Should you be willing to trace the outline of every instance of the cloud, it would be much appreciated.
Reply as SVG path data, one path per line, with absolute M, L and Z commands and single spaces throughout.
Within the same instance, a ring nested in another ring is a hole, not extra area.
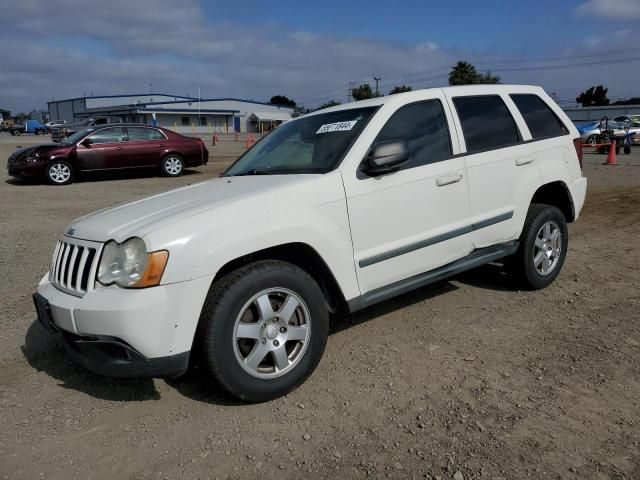
M 640 0 L 590 0 L 578 6 L 574 11 L 581 16 L 588 16 L 616 20 L 625 20 L 630 21 L 640 19 Z
M 271 24 L 252 26 L 209 20 L 197 0 L 182 0 L 178 9 L 174 0 L 92 2 L 90 10 L 80 9 L 70 0 L 52 2 L 0 0 L 0 43 L 3 47 L 0 75 L 0 107 L 15 111 L 46 107 L 46 101 L 79 96 L 91 92 L 97 95 L 147 92 L 150 79 L 156 92 L 195 96 L 200 86 L 203 97 L 236 97 L 265 100 L 276 94 L 284 94 L 307 106 L 314 106 L 331 99 L 345 101 L 350 82 L 373 83 L 373 75 L 382 77 L 380 91 L 387 92 L 396 85 L 406 84 L 418 88 L 446 84 L 449 67 L 462 57 L 485 67 L 495 65 L 484 56 L 485 63 L 472 51 L 449 51 L 426 39 L 422 42 L 406 43 L 335 34 L 327 35 Z M 510 72 L 500 73 L 500 68 L 492 68 L 505 82 L 541 84 L 562 97 L 574 97 L 586 76 L 624 91 L 631 91 L 634 84 L 633 65 L 616 67 L 617 76 L 610 74 L 611 69 Z M 592 46 L 578 44 L 571 52 L 604 51 L 612 43 L 603 36 L 591 39 Z M 510 60 L 514 57 L 495 50 L 490 57 L 495 60 Z M 611 34 L 626 38 L 630 33 Z

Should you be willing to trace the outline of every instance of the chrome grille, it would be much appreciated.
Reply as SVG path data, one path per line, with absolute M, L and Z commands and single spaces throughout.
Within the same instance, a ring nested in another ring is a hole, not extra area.
M 59 289 L 65 292 L 78 296 L 83 296 L 86 292 L 93 290 L 101 246 L 101 243 L 91 242 L 65 237 L 57 242 L 52 261 L 49 276 L 51 283 Z

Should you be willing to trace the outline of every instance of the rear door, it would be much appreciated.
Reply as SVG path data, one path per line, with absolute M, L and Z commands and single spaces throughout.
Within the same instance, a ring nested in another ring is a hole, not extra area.
M 162 154 L 166 146 L 166 137 L 158 130 L 153 127 L 127 127 L 128 135 L 126 145 L 127 153 L 126 160 L 128 167 L 142 167 L 159 166 Z
M 126 151 L 125 146 L 126 132 L 124 128 L 120 127 L 102 128 L 93 133 L 88 137 L 91 141 L 89 145 L 77 144 L 77 156 L 80 169 L 85 170 L 96 170 L 116 168 L 125 168 L 126 162 Z
M 461 87 L 454 89 L 446 89 L 448 99 L 451 104 L 457 129 L 462 133 L 461 145 L 468 173 L 470 218 L 473 226 L 472 239 L 474 248 L 480 248 L 504 242 L 518 238 L 532 195 L 541 183 L 540 173 L 536 163 L 536 156 L 530 141 L 530 135 L 520 116 L 514 116 L 515 107 L 508 96 L 498 89 L 493 94 L 488 87 L 487 94 L 477 95 L 478 89 Z

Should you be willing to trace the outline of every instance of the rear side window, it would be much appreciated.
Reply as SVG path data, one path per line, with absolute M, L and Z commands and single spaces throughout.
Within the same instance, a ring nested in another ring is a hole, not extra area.
M 569 133 L 569 131 L 547 104 L 539 97 L 533 94 L 512 94 L 510 96 L 522 115 L 529 129 L 534 140 L 555 137 L 565 135 Z
M 514 119 L 500 96 L 494 95 L 487 96 L 457 97 L 453 99 L 462 127 L 468 154 L 510 146 L 519 142 L 521 138 Z
M 447 122 L 441 102 L 436 100 L 406 105 L 393 114 L 376 138 L 376 143 L 405 140 L 408 144 L 411 155 L 410 160 L 401 166 L 402 170 L 448 159 L 452 156 L 450 137 Z
M 129 141 L 144 141 L 164 139 L 164 136 L 157 130 L 152 128 L 134 127 L 128 127 L 128 135 Z

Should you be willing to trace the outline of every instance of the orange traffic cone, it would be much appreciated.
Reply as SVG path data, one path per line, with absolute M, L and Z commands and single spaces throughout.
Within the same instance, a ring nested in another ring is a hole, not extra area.
M 611 145 L 610 143 L 607 159 L 605 165 L 616 165 L 617 163 L 616 154 L 616 150 L 617 144 L 615 140 L 612 140 Z

